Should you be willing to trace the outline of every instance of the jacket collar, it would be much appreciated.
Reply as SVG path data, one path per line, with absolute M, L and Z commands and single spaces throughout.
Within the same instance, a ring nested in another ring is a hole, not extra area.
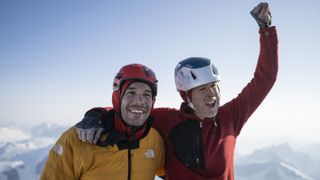
M 196 119 L 202 121 L 211 121 L 213 120 L 216 124 L 215 120 L 216 122 L 216 117 L 218 116 L 216 116 L 212 118 L 206 118 L 203 120 L 202 120 L 197 116 L 195 115 L 194 110 L 190 107 L 189 107 L 187 102 L 182 102 L 180 106 L 180 111 L 186 115 L 190 117 L 188 118 Z
M 143 125 L 144 126 L 138 127 L 131 127 L 125 124 L 125 122 L 120 118 L 118 113 L 115 113 L 114 116 L 114 130 L 118 131 L 121 134 L 125 135 L 128 139 L 129 141 L 134 140 L 142 138 L 146 132 L 146 131 L 150 130 L 147 127 L 148 121 L 151 121 L 150 116 L 147 120 Z

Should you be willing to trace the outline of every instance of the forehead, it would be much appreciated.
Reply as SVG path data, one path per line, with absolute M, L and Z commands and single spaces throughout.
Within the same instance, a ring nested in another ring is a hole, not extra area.
M 218 82 L 210 82 L 212 83 L 208 83 L 194 88 L 193 90 L 197 90 L 205 87 L 208 87 L 211 86 L 209 87 L 213 86 L 217 86 L 218 84 Z
M 151 91 L 151 89 L 149 85 L 145 83 L 141 82 L 134 82 L 130 84 L 129 87 L 125 90 L 136 90 L 147 91 Z

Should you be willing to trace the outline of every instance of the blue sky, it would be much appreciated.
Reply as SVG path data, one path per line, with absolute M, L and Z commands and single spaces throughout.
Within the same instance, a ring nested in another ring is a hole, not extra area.
M 0 120 L 2 125 L 14 123 L 24 125 L 37 124 L 43 122 L 53 122 L 72 125 L 81 119 L 85 111 L 93 106 L 111 106 L 112 81 L 117 70 L 125 64 L 138 62 L 147 65 L 155 71 L 159 80 L 159 94 L 157 98 L 156 106 L 179 107 L 181 100 L 175 89 L 173 77 L 174 66 L 181 60 L 193 56 L 201 56 L 211 58 L 218 68 L 222 78 L 221 86 L 222 102 L 226 102 L 237 95 L 252 77 L 255 67 L 259 50 L 258 26 L 248 12 L 260 1 L 150 1 L 144 0 L 128 1 L 99 1 L 75 0 L 65 1 L 61 0 L 53 1 L 29 0 L 31 1 L 1 0 L 0 6 Z M 277 26 L 279 37 L 279 73 L 277 82 L 267 98 L 250 119 L 240 136 L 253 138 L 285 136 L 313 139 L 320 138 L 320 119 L 318 114 L 320 98 L 320 76 L 319 65 L 320 37 L 319 32 L 320 2 L 315 0 L 301 1 L 269 1 L 273 18 L 273 24 Z

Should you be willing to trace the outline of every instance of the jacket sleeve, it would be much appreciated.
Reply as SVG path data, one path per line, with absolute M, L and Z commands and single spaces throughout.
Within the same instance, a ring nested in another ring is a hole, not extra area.
M 257 65 L 254 74 L 254 76 L 248 84 L 246 85 L 238 96 L 230 102 L 226 104 L 228 111 L 223 114 L 228 114 L 232 116 L 233 121 L 227 123 L 233 123 L 235 135 L 239 135 L 240 132 L 243 126 L 248 119 L 261 103 L 267 95 L 273 86 L 276 80 L 278 69 L 278 44 L 277 33 L 275 27 L 260 29 L 260 51 Z
M 78 159 L 77 152 L 80 148 L 79 147 L 79 142 L 76 136 L 75 128 L 71 128 L 65 132 L 64 132 L 55 144 L 51 149 L 47 160 L 44 168 L 41 175 L 40 180 L 48 180 L 75 179 L 79 179 L 80 173 L 79 167 L 81 167 L 81 163 Z

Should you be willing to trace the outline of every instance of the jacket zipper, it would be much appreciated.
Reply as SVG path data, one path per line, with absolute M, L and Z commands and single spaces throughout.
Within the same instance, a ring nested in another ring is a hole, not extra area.
M 131 180 L 132 162 L 132 149 L 131 145 L 132 147 L 132 142 L 136 141 L 135 140 L 136 129 L 132 129 L 131 135 L 130 136 L 128 140 L 128 175 L 127 180 Z
M 200 167 L 200 151 L 202 150 L 201 146 L 202 136 L 202 123 L 203 122 L 199 121 L 199 130 L 197 135 L 196 146 L 196 162 L 197 168 L 199 171 Z
M 131 178 L 131 172 L 132 166 L 131 168 L 132 164 L 131 159 L 132 154 L 131 156 L 131 149 L 130 144 L 129 142 L 128 151 L 128 178 L 126 179 L 130 180 Z

